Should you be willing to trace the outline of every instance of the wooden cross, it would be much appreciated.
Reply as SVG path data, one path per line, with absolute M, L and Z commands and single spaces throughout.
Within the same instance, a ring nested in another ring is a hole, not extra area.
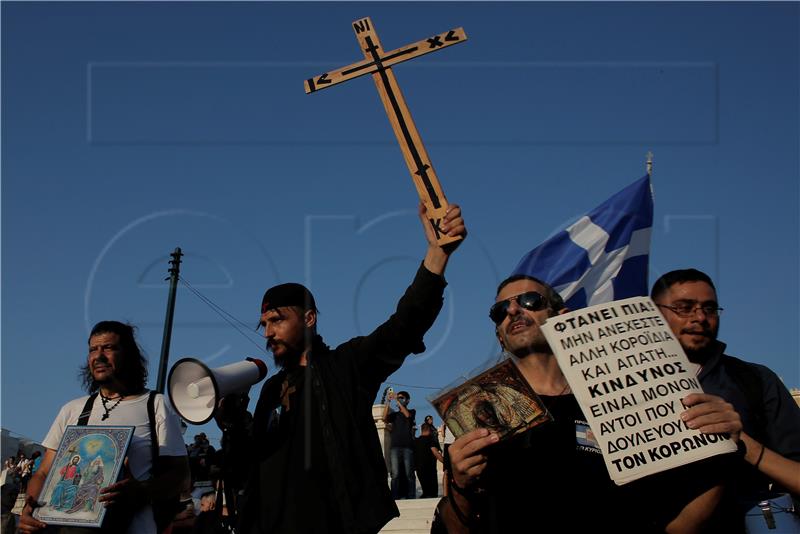
M 442 233 L 439 225 L 447 210 L 448 204 L 438 179 L 391 68 L 395 64 L 465 41 L 466 37 L 463 28 L 454 29 L 389 52 L 384 52 L 371 20 L 367 17 L 353 22 L 353 27 L 366 59 L 327 73 L 305 80 L 305 92 L 308 94 L 366 74 L 371 73 L 419 195 L 427 209 L 427 214 L 439 245 L 444 245 L 461 239 L 461 237 L 451 237 Z
M 284 380 L 282 384 L 280 396 L 281 396 L 281 404 L 286 412 L 290 410 L 290 395 L 296 391 L 296 388 L 293 384 L 290 388 L 288 380 Z

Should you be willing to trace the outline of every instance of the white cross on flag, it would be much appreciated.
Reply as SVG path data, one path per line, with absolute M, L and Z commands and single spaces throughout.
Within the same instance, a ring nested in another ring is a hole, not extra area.
M 616 194 L 571 225 L 526 254 L 521 260 L 512 273 L 529 275 L 545 281 L 557 290 L 571 310 L 600 303 L 648 294 L 648 266 L 650 239 L 653 219 L 653 200 L 649 176 L 645 176 Z

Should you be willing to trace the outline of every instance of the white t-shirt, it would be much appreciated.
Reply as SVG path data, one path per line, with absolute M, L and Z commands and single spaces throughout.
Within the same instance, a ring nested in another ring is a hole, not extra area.
M 455 441 L 455 437 L 448 427 L 444 424 L 442 424 L 442 429 L 440 432 L 442 439 L 442 444 L 451 444 Z
M 87 425 L 134 426 L 135 430 L 127 455 L 129 468 L 133 477 L 139 480 L 145 480 L 151 477 L 152 457 L 149 418 L 147 412 L 148 391 L 136 397 L 126 398 L 110 411 L 108 419 L 102 421 L 102 417 L 105 412 L 101 399 L 96 397 Z M 186 456 L 186 449 L 182 439 L 179 418 L 165 402 L 163 395 L 157 394 L 154 401 L 155 423 L 160 456 Z M 76 425 L 88 397 L 87 395 L 69 402 L 63 406 L 42 443 L 48 449 L 57 450 L 67 425 Z M 141 534 L 156 533 L 156 528 L 151 507 L 146 506 L 136 514 L 128 531 L 131 534 Z

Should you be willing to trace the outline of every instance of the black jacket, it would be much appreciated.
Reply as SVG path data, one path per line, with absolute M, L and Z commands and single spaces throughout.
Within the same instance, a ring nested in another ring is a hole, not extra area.
M 328 348 L 319 336 L 314 340 L 306 371 L 310 373 L 310 405 L 317 415 L 331 483 L 327 491 L 328 504 L 311 502 L 293 503 L 303 513 L 314 513 L 315 508 L 333 503 L 340 514 L 342 531 L 353 534 L 378 532 L 391 518 L 400 516 L 387 484 L 387 472 L 372 414 L 372 406 L 381 385 L 403 362 L 407 355 L 424 351 L 423 335 L 432 325 L 442 306 L 445 280 L 421 266 L 390 318 L 369 335 L 352 339 L 333 349 Z M 251 459 L 262 465 L 270 447 L 264 447 L 273 410 L 280 406 L 280 389 L 287 372 L 281 371 L 264 383 L 254 416 L 252 447 L 261 442 L 261 450 L 251 449 Z M 243 504 L 241 524 L 245 533 L 258 532 L 258 515 L 267 503 L 258 502 L 257 495 L 260 489 L 280 482 L 262 469 L 252 469 Z

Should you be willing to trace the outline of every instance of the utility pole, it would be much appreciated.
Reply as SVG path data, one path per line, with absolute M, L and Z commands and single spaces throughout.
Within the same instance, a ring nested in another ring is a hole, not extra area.
M 158 373 L 156 391 L 163 394 L 165 390 L 165 385 L 169 355 L 173 319 L 177 286 L 179 275 L 182 253 L 180 247 L 176 247 L 171 255 L 169 274 L 170 286 L 169 291 L 164 329 Z

